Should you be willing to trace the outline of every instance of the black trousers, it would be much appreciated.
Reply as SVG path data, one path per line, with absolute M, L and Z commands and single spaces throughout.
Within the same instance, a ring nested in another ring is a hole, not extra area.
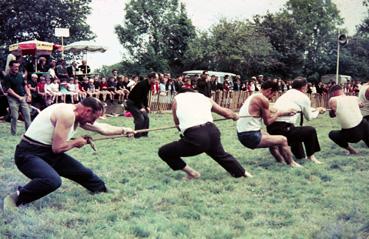
M 186 163 L 181 158 L 200 154 L 204 152 L 212 158 L 218 163 L 234 177 L 241 177 L 245 175 L 245 170 L 235 158 L 230 154 L 224 151 L 220 138 L 220 130 L 211 122 L 205 124 L 189 128 L 184 132 L 184 136 L 179 140 L 165 145 L 160 148 L 158 152 L 160 158 L 164 161 L 174 170 L 180 170 L 186 167 Z
M 38 199 L 52 192 L 61 186 L 61 176 L 72 180 L 81 185 L 93 193 L 106 192 L 107 190 L 103 181 L 89 169 L 85 167 L 78 161 L 64 153 L 58 154 L 53 153 L 50 147 L 35 146 L 23 140 L 16 146 L 15 157 L 15 163 L 19 170 L 26 176 L 32 180 L 24 186 L 19 188 L 20 193 L 18 198 L 17 205 L 25 204 Z
M 267 133 L 274 135 L 282 135 L 287 137 L 289 146 L 290 146 L 292 152 L 297 159 L 305 158 L 305 156 L 311 156 L 316 152 L 320 151 L 320 147 L 315 128 L 308 126 L 295 127 L 293 124 L 284 122 L 275 122 L 267 126 Z M 305 154 L 303 144 L 305 145 L 306 155 Z
M 150 128 L 149 127 L 149 117 L 147 112 L 142 112 L 139 107 L 137 107 L 133 101 L 129 99 L 128 99 L 126 104 L 127 108 L 128 111 L 132 114 L 134 118 L 135 130 L 146 129 Z M 136 138 L 143 136 L 147 136 L 148 134 L 148 132 L 144 132 L 146 133 L 138 133 L 133 136 Z
M 329 132 L 329 138 L 338 145 L 343 148 L 347 148 L 349 145 L 349 143 L 356 143 L 360 141 L 362 139 L 369 148 L 369 124 L 367 120 L 363 119 L 358 126 L 348 129 L 343 129 Z

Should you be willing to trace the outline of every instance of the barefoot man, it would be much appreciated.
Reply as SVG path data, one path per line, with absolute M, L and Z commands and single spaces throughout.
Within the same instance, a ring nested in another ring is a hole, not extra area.
M 261 131 L 262 119 L 266 125 L 269 125 L 275 121 L 279 116 L 293 116 L 297 111 L 293 109 L 289 109 L 285 111 L 278 111 L 272 115 L 269 109 L 269 103 L 268 99 L 272 99 L 278 90 L 278 83 L 267 79 L 261 86 L 261 93 L 254 94 L 247 98 L 240 110 L 239 115 L 242 117 L 237 120 L 237 133 L 239 141 L 246 147 L 251 149 L 260 148 L 268 148 L 277 161 L 278 162 L 285 163 L 293 167 L 300 167 L 302 166 L 292 160 L 292 154 L 286 137 L 281 135 L 272 135 Z
M 189 89 L 181 89 L 182 92 L 174 98 L 172 106 L 172 111 L 174 122 L 183 135 L 181 139 L 165 145 L 160 148 L 158 153 L 161 159 L 167 163 L 173 170 L 181 170 L 187 174 L 186 179 L 191 179 L 200 178 L 200 173 L 194 170 L 183 161 L 181 157 L 195 156 L 204 152 L 212 158 L 234 177 L 243 177 L 250 176 L 234 157 L 230 154 L 224 151 L 220 137 L 220 131 L 213 122 L 212 111 L 226 118 L 236 120 L 238 119 L 238 115 L 231 110 L 221 107 L 212 100 L 199 93 L 193 91 Z
M 97 99 L 90 96 L 77 104 L 55 104 L 48 107 L 39 113 L 25 133 L 16 148 L 15 155 L 15 164 L 20 171 L 31 180 L 27 185 L 18 188 L 15 192 L 5 197 L 3 206 L 5 210 L 26 204 L 45 196 L 60 187 L 62 182 L 61 177 L 67 178 L 74 181 L 93 193 L 99 193 L 108 191 L 105 184 L 102 180 L 89 169 L 73 158 L 65 153 L 74 148 L 80 148 L 89 143 L 88 137 L 79 137 L 75 139 L 71 138 L 78 126 L 84 129 L 106 135 L 133 134 L 133 130 L 129 128 L 114 126 L 95 122 L 104 112 L 103 104 Z
M 321 163 L 316 159 L 314 154 L 320 150 L 320 146 L 315 128 L 308 126 L 303 126 L 301 121 L 299 127 L 295 126 L 298 116 L 297 114 L 292 116 L 281 116 L 277 118 L 275 122 L 267 126 L 268 133 L 275 135 L 284 135 L 287 139 L 293 154 L 297 159 L 303 159 L 307 155 L 307 159 L 316 163 Z M 278 98 L 273 107 L 278 110 L 284 110 L 292 108 L 301 113 L 301 120 L 305 118 L 309 120 L 316 118 L 325 108 L 320 107 L 313 110 L 311 107 L 311 102 L 309 98 L 306 94 L 307 86 L 307 82 L 305 78 L 299 77 L 292 82 L 292 88 Z M 305 153 L 303 145 L 305 146 L 306 154 Z
M 328 103 L 330 108 L 330 117 L 336 117 L 341 127 L 341 130 L 329 131 L 329 138 L 338 145 L 343 148 L 347 150 L 348 154 L 355 154 L 359 153 L 348 143 L 357 143 L 362 139 L 369 148 L 369 125 L 368 121 L 364 119 L 361 113 L 360 108 L 360 103 L 358 97 L 354 96 L 346 96 L 343 91 L 341 86 L 335 85 L 330 88 L 329 92 L 331 97 Z

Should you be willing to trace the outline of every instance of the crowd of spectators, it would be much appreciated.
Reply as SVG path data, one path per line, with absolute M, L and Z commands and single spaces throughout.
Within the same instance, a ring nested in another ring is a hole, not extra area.
M 68 66 L 63 58 L 59 61 L 52 59 L 47 59 L 43 57 L 38 58 L 37 64 L 30 62 L 24 61 L 22 57 L 16 59 L 20 64 L 19 71 L 23 76 L 26 82 L 26 86 L 30 91 L 30 105 L 37 109 L 41 110 L 49 105 L 62 102 L 71 103 L 75 103 L 87 97 L 95 97 L 105 101 L 116 102 L 121 105 L 127 98 L 129 93 L 136 83 L 144 79 L 142 76 L 138 75 L 129 76 L 120 74 L 116 69 L 112 70 L 111 74 L 106 76 L 101 76 L 97 74 L 92 74 L 90 68 L 84 59 L 79 65 L 76 61 L 72 61 Z M 261 75 L 253 76 L 248 79 L 242 79 L 238 74 L 234 77 L 226 75 L 221 79 L 215 75 L 210 75 L 205 71 L 199 75 L 179 75 L 173 78 L 170 73 L 159 73 L 159 80 L 151 85 L 151 95 L 168 96 L 166 95 L 174 96 L 180 87 L 194 89 L 203 94 L 216 100 L 216 93 L 220 92 L 228 97 L 232 97 L 233 92 L 241 91 L 249 95 L 260 90 L 262 82 L 267 79 L 272 79 Z M 328 98 L 328 90 L 333 82 L 327 84 L 319 82 L 309 84 L 307 93 L 315 106 L 324 106 L 325 102 Z M 350 81 L 342 85 L 346 95 L 357 95 L 361 85 L 359 81 Z M 274 78 L 273 80 L 277 82 L 279 87 L 278 96 L 291 88 L 291 84 L 292 80 L 286 80 L 279 78 Z M 6 115 L 6 91 L 0 81 L 0 116 Z M 7 68 L 5 71 L 1 71 L 2 79 L 9 73 Z M 8 59 L 14 60 L 15 56 Z

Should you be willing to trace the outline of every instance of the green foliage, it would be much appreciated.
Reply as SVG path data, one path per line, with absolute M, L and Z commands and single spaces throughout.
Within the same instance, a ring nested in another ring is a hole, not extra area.
M 201 178 L 195 181 L 182 181 L 183 173 L 172 171 L 157 155 L 158 148 L 162 145 L 178 139 L 178 133 L 174 130 L 151 132 L 147 139 L 116 139 L 96 142 L 98 152 L 93 152 L 89 146 L 73 150 L 69 153 L 91 169 L 106 182 L 107 186 L 120 191 L 113 193 L 90 195 L 84 188 L 69 180 L 63 178 L 63 185 L 56 191 L 45 197 L 19 209 L 15 214 L 1 214 L 0 232 L 1 238 L 165 238 L 340 238 L 366 238 L 369 232 L 369 205 L 366 200 L 369 193 L 368 179 L 369 175 L 368 149 L 362 142 L 354 145 L 362 154 L 355 156 L 346 156 L 343 150 L 329 140 L 327 135 L 330 130 L 339 128 L 336 121 L 325 115 L 308 123 L 317 129 L 322 150 L 315 155 L 325 164 L 317 165 L 304 160 L 298 161 L 305 167 L 301 169 L 293 169 L 275 162 L 267 149 L 250 150 L 245 148 L 239 143 L 235 134 L 235 123 L 231 121 L 216 122 L 222 133 L 222 140 L 225 150 L 233 154 L 254 177 L 239 179 L 233 178 L 205 154 L 184 158 L 187 163 L 202 173 Z M 0 123 L 0 197 L 4 196 L 18 185 L 23 185 L 30 180 L 17 171 L 13 158 L 15 146 L 18 142 L 24 124 L 20 124 L 18 136 L 10 136 L 10 124 Z M 153 128 L 173 124 L 170 114 L 151 114 L 150 123 Z M 133 126 L 133 119 L 120 117 L 105 120 L 114 125 Z M 85 131 L 79 129 L 79 135 L 86 135 Z
M 54 36 L 54 29 L 60 27 L 70 29 L 70 37 L 65 39 L 65 43 L 81 40 L 91 39 L 95 37 L 90 30 L 90 26 L 86 24 L 86 19 L 91 9 L 89 6 L 90 0 L 76 0 L 72 1 L 54 0 L 43 1 L 37 0 L 10 0 L 8 1 L 1 1 L 0 6 L 0 32 L 2 33 L 0 36 L 0 45 L 9 45 L 20 41 L 36 39 L 44 41 L 58 42 L 61 40 Z
M 166 0 L 162 1 L 148 0 L 131 0 L 126 6 L 126 13 L 123 25 L 116 26 L 116 32 L 122 45 L 128 50 L 130 54 L 129 58 L 131 63 L 136 64 L 143 65 L 146 70 L 165 71 L 170 69 L 174 71 L 181 71 L 183 66 L 183 56 L 188 47 L 188 41 L 194 36 L 194 28 L 190 20 L 187 16 L 184 5 L 180 4 L 178 0 Z
M 253 20 L 258 29 L 265 34 L 269 38 L 270 42 L 273 47 L 272 58 L 275 61 L 271 64 L 270 73 L 281 76 L 284 78 L 292 78 L 298 75 L 302 75 L 303 63 L 304 63 L 303 50 L 303 43 L 301 39 L 296 21 L 284 12 L 274 14 L 268 13 L 264 16 L 255 16 Z
M 12 44 L 18 42 L 35 39 L 45 41 L 60 43 L 60 38 L 54 36 L 55 28 L 70 28 L 70 37 L 64 39 L 64 45 L 75 41 L 92 39 L 96 36 L 91 32 L 90 27 L 86 22 L 87 17 L 91 10 L 89 5 L 92 0 L 70 0 L 66 1 L 62 0 L 10 0 L 8 1 L 0 1 L 0 46 L 5 50 L 0 52 L 0 64 L 2 67 L 5 63 L 7 53 L 6 49 Z
M 209 33 L 203 32 L 199 32 L 196 38 L 191 41 L 190 44 L 189 50 L 186 55 L 188 61 L 186 67 L 188 69 L 194 68 L 199 69 L 209 69 L 221 71 L 227 71 L 245 75 L 253 75 L 264 71 L 270 66 L 270 55 L 272 47 L 270 44 L 268 39 L 262 32 L 258 31 L 252 23 L 247 21 L 229 21 L 223 18 L 220 22 L 211 28 Z

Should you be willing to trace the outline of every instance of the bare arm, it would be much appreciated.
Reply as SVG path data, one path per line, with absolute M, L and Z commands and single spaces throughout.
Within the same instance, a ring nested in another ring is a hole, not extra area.
M 179 127 L 179 120 L 176 114 L 177 104 L 175 98 L 172 103 L 172 115 L 174 123 L 178 130 L 180 130 Z
M 62 153 L 67 151 L 75 147 L 79 148 L 87 144 L 87 140 L 82 137 L 77 138 L 72 140 L 67 140 L 70 129 L 75 126 L 74 125 L 75 117 L 73 112 L 69 112 L 65 110 L 61 110 L 61 111 L 52 114 L 51 119 L 55 126 L 53 134 L 52 149 L 53 153 Z
M 365 92 L 365 97 L 368 101 L 369 99 L 369 88 L 367 88 Z
M 267 125 L 267 126 L 273 123 L 278 117 L 282 115 L 280 111 L 278 111 L 272 115 L 269 109 L 269 103 L 267 99 L 263 99 L 258 97 L 257 101 L 254 103 L 258 105 L 260 109 L 260 113 L 265 125 Z
M 17 94 L 13 89 L 9 88 L 8 87 L 7 93 L 11 96 L 18 99 L 18 100 L 22 100 L 23 98 L 23 97 Z
M 336 117 L 336 113 L 337 103 L 335 98 L 333 97 L 328 101 L 328 105 L 331 110 L 329 112 L 329 116 L 332 118 Z
M 93 124 L 89 124 L 81 125 L 81 129 L 82 128 L 89 131 L 96 132 L 100 134 L 109 136 L 110 135 L 133 134 L 133 130 L 131 128 L 125 127 L 114 126 L 109 124 L 96 122 L 92 125 Z
M 212 100 L 210 98 L 210 100 L 212 104 L 212 108 L 211 110 L 216 113 L 228 119 L 233 119 L 235 121 L 239 119 L 239 118 L 238 114 L 229 109 L 222 107 Z

